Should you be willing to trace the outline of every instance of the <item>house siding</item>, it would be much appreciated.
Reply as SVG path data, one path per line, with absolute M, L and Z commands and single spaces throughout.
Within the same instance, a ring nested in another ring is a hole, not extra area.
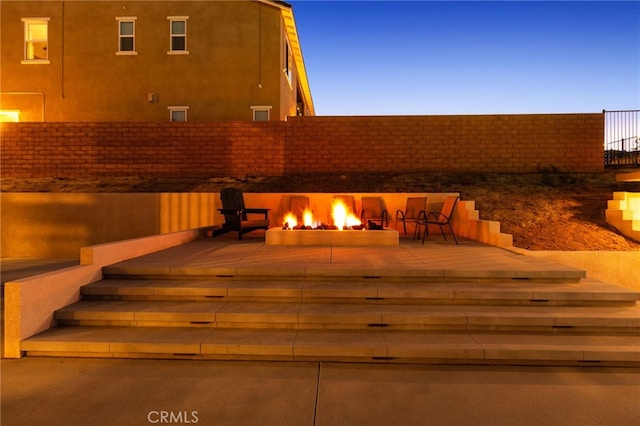
M 284 86 L 281 59 L 282 41 L 286 32 L 280 8 L 259 1 L 102 1 L 44 2 L 22 1 L 5 1 L 0 3 L 2 24 L 2 109 L 20 109 L 22 121 L 110 122 L 129 121 L 169 121 L 168 106 L 189 106 L 188 121 L 252 120 L 251 105 L 272 105 L 271 120 L 283 120 L 295 111 L 297 87 Z M 23 64 L 23 17 L 50 17 L 48 44 L 50 64 Z M 187 16 L 187 54 L 169 54 L 169 16 Z M 135 17 L 135 55 L 115 55 L 118 48 L 117 17 Z M 150 92 L 158 96 L 156 102 L 148 102 Z M 41 98 L 23 93 L 42 93 Z

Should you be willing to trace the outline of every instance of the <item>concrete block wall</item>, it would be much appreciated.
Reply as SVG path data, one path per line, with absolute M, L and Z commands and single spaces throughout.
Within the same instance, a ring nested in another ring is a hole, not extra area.
M 284 122 L 237 122 L 141 123 L 120 122 L 116 123 L 3 123 L 0 129 L 2 140 L 1 164 L 4 177 L 70 177 L 131 176 L 174 177 L 187 176 L 213 176 L 280 175 L 284 174 Z
M 107 123 L 2 123 L 0 130 L 1 141 L 0 164 L 3 177 L 31 178 L 40 177 L 65 177 L 136 176 L 160 177 L 235 176 L 278 176 L 290 174 L 344 172 L 458 172 L 527 173 L 551 166 L 565 172 L 599 172 L 604 170 L 603 159 L 604 113 L 592 114 L 548 114 L 449 116 L 291 117 L 286 121 L 258 122 L 223 122 L 151 123 L 129 122 Z
M 603 170 L 604 114 L 532 114 L 526 115 L 411 116 L 363 117 L 291 117 L 287 131 L 287 172 L 291 174 L 308 172 L 347 171 L 381 172 L 386 171 L 469 172 L 510 173 L 535 172 L 542 168 L 553 166 L 563 171 L 582 172 L 598 172 Z

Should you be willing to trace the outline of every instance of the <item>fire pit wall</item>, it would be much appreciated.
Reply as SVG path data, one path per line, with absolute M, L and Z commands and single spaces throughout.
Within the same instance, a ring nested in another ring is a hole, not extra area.
M 428 197 L 427 211 L 439 211 L 446 196 L 459 195 L 458 193 L 244 193 L 245 205 L 249 208 L 270 208 L 269 216 L 271 228 L 282 228 L 284 216 L 290 211 L 290 200 L 292 196 L 305 196 L 309 198 L 309 206 L 318 220 L 329 223 L 331 222 L 331 206 L 334 199 L 337 195 L 353 195 L 356 201 L 357 214 L 359 217 L 362 197 L 382 197 L 389 215 L 389 228 L 396 229 L 395 215 L 397 210 L 404 210 L 408 197 Z M 500 233 L 500 226 L 499 222 L 479 220 L 479 213 L 475 208 L 475 201 L 461 200 L 457 205 L 453 220 L 453 225 L 456 235 L 502 247 L 512 247 L 512 236 Z M 406 237 L 405 237 L 399 224 L 397 225 L 401 238 L 412 238 L 413 234 L 413 227 L 408 225 Z M 429 231 L 438 234 L 441 230 L 436 226 L 432 226 Z M 218 216 L 219 223 L 223 223 L 223 218 Z

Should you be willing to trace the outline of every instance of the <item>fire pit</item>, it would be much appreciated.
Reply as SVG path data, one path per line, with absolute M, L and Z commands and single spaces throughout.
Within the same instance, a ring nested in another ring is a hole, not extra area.
M 400 243 L 398 230 L 385 228 L 372 222 L 363 224 L 341 199 L 336 199 L 332 204 L 331 215 L 333 220 L 331 224 L 318 221 L 313 217 L 313 212 L 308 208 L 303 211 L 301 224 L 297 216 L 291 212 L 286 215 L 281 228 L 273 228 L 266 231 L 266 245 L 330 245 L 353 246 L 396 246 Z

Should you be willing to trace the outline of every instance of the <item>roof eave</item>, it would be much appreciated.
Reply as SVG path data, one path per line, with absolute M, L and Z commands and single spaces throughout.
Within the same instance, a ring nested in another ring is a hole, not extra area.
M 305 103 L 311 115 L 315 115 L 315 110 L 312 97 L 301 47 L 297 31 L 296 23 L 293 14 L 293 9 L 291 4 L 282 1 L 264 0 L 257 0 L 263 3 L 271 5 L 280 9 L 283 18 L 285 29 L 287 33 L 297 72 L 299 84 Z

